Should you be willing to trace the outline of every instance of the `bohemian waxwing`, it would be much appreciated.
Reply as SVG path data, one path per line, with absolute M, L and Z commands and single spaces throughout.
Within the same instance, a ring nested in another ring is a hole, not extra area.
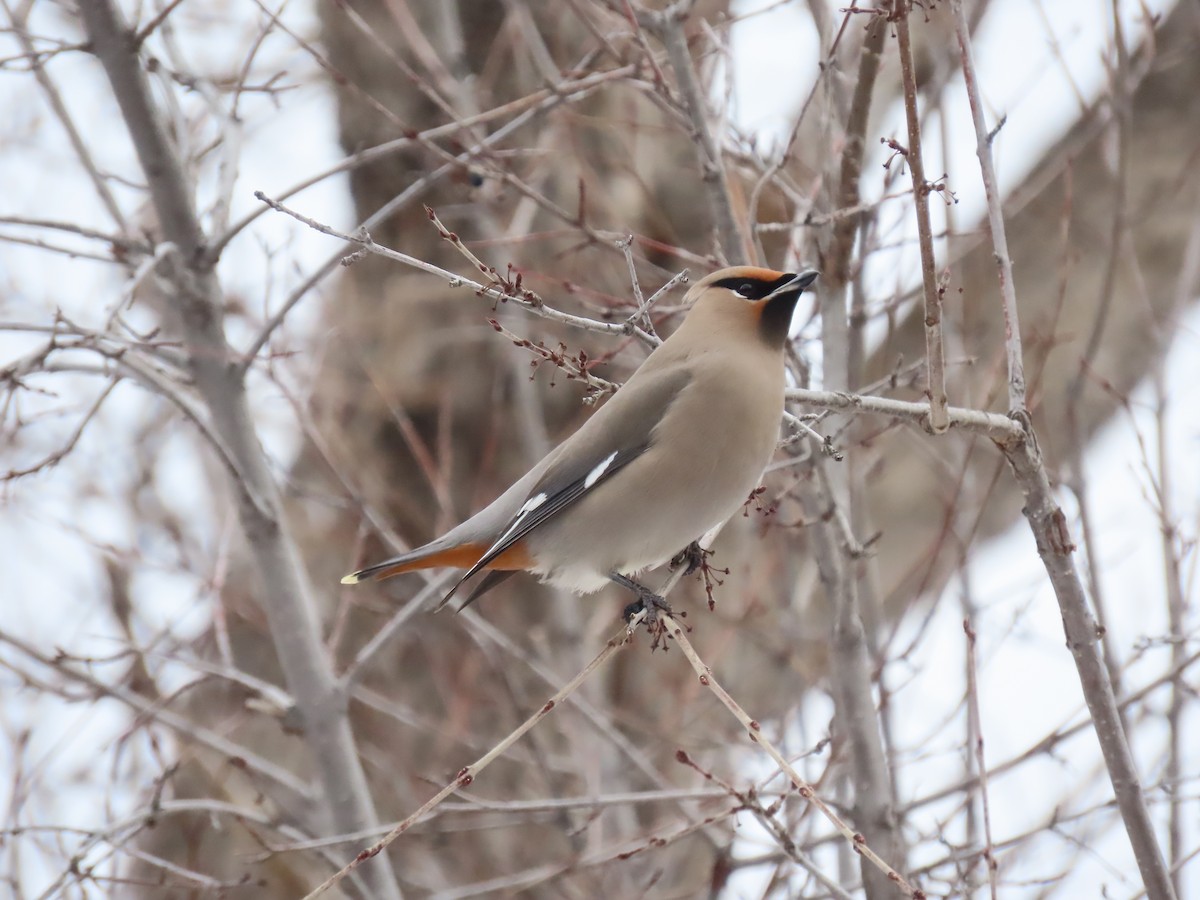
M 665 562 L 739 510 L 757 484 L 776 447 L 784 404 L 786 344 L 793 311 L 800 295 L 819 275 L 812 269 L 794 275 L 750 266 L 719 269 L 696 283 L 684 299 L 692 307 L 678 328 L 592 417 L 486 508 L 430 543 L 342 578 L 344 585 L 385 578 L 419 569 L 448 566 L 468 569 L 442 601 L 443 606 L 468 578 L 487 570 L 466 604 L 517 571 L 529 571 L 549 583 L 579 593 L 592 593 L 612 581 L 634 591 L 652 619 L 663 601 L 630 577 Z

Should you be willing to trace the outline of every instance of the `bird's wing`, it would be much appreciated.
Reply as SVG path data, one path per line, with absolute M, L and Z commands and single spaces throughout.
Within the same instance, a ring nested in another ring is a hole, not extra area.
M 533 531 L 567 509 L 592 490 L 612 477 L 651 446 L 655 428 L 692 377 L 688 368 L 680 365 L 644 373 L 645 377 L 633 379 L 559 448 L 555 460 L 532 487 L 520 508 L 502 529 L 498 538 L 454 586 L 442 602 L 448 601 L 462 584 Z

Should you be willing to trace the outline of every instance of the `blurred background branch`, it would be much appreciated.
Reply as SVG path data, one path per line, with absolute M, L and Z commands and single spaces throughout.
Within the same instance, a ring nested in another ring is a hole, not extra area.
M 674 592 L 696 652 L 787 761 L 914 888 L 949 897 L 1041 891 L 1039 896 L 1197 892 L 1196 527 L 1194 372 L 1200 205 L 1200 23 L 1192 3 L 1095 1 L 1084 16 L 1037 3 L 881 4 L 904 20 L 912 65 L 897 52 L 900 26 L 875 10 L 831 2 L 374 0 L 216 7 L 0 0 L 0 101 L 13 125 L 0 147 L 7 178 L 0 216 L 0 539 L 5 567 L 0 754 L 6 773 L 3 878 L 16 896 L 303 896 L 525 722 L 606 644 L 625 598 L 572 599 L 518 578 L 460 616 L 425 614 L 440 581 L 408 577 L 350 594 L 336 580 L 364 560 L 425 540 L 487 502 L 581 420 L 679 322 L 680 272 L 695 280 L 724 260 L 824 270 L 819 299 L 796 315 L 788 421 L 764 484 L 716 540 L 710 566 Z M 642 634 L 470 784 L 336 888 L 346 896 L 896 896 L 900 894 L 763 761 L 677 652 L 651 653 Z M 947 431 L 930 414 L 928 289 L 941 303 Z M 1051 583 L 1069 602 L 1085 692 L 1063 641 Z M 923 243 L 913 216 L 916 195 L 929 207 Z M 909 166 L 916 133 L 926 173 Z M 991 837 L 981 822 L 985 777 Z

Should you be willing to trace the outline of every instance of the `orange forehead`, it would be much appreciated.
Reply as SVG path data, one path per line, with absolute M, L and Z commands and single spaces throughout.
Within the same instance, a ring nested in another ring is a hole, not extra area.
M 766 268 L 750 266 L 738 266 L 720 270 L 709 275 L 706 280 L 712 281 L 721 280 L 727 278 L 745 278 L 758 281 L 774 281 L 782 277 L 785 273 Z

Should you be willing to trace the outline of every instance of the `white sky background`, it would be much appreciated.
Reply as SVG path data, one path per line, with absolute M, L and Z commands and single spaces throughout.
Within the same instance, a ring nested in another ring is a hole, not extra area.
M 986 758 L 990 766 L 1008 759 L 1086 712 L 1073 661 L 1065 648 L 1059 610 L 1024 521 L 978 552 L 967 573 L 978 608 L 978 684 Z M 1107 90 L 1105 59 L 1111 45 L 1111 14 L 1108 2 L 1041 2 L 1034 0 L 996 0 L 979 28 L 975 49 L 989 127 L 1009 116 L 993 145 L 1002 191 L 1017 187 L 1046 149 L 1068 131 L 1079 111 L 1076 88 L 1088 102 Z M 1113 639 L 1123 662 L 1150 646 L 1126 674 L 1129 691 L 1156 680 L 1170 665 L 1159 524 L 1147 473 L 1146 453 L 1156 453 L 1153 391 L 1144 384 L 1133 397 L 1133 416 L 1118 416 L 1092 444 L 1085 460 Z M 966 642 L 962 629 L 961 583 L 949 585 L 916 655 L 889 668 L 897 746 L 922 748 L 922 761 L 904 760 L 901 800 L 961 781 L 965 713 L 960 710 Z M 756 0 L 741 9 L 768 9 L 733 29 L 736 119 L 745 128 L 785 137 L 796 101 L 779 106 L 780 96 L 756 88 L 764 84 L 794 84 L 801 99 L 811 84 L 816 33 L 803 9 Z M 1048 797 L 1059 797 L 1068 783 L 1088 786 L 1062 813 L 1090 808 L 1112 793 L 1091 731 L 1062 745 L 1054 759 L 1044 757 L 994 781 L 990 790 L 993 834 L 998 842 L 1045 823 Z M 1141 888 L 1136 866 L 1115 812 L 1092 819 L 1103 836 L 1082 851 L 1064 837 L 1042 836 L 1014 858 L 999 854 L 1005 880 L 1028 880 L 1031 895 L 1038 881 L 1070 872 L 1060 896 L 1132 896 Z M 1193 308 L 1182 322 L 1166 366 L 1174 513 L 1186 536 L 1195 537 L 1198 516 L 1200 407 L 1192 398 L 1200 373 L 1200 312 Z M 943 159 L 941 140 L 923 141 L 926 173 L 932 177 L 944 172 L 959 202 L 953 211 L 959 224 L 978 221 L 986 210 L 965 90 L 959 76 L 950 86 L 945 108 L 958 114 L 948 121 L 952 159 Z M 907 246 L 873 256 L 867 282 L 884 298 L 913 285 L 921 278 L 910 206 L 901 201 L 886 205 L 880 231 Z M 902 109 L 897 104 L 868 138 L 864 172 L 880 169 L 890 152 L 876 141 L 882 135 L 907 143 Z M 1135 750 L 1145 783 L 1161 779 L 1166 734 L 1139 730 Z M 956 809 L 954 801 L 919 811 L 908 823 L 922 835 L 935 834 Z M 1193 751 L 1184 765 L 1183 795 L 1195 798 L 1200 749 L 1193 719 L 1187 731 Z M 809 738 L 822 733 L 832 711 L 823 697 L 808 704 L 806 720 Z M 1138 4 L 1122 3 L 1123 25 L 1131 47 L 1146 29 Z M 749 870 L 736 876 L 731 894 L 758 897 L 764 873 Z M 745 856 L 763 852 L 769 841 L 748 816 L 743 818 Z M 1187 847 L 1200 841 L 1199 805 L 1194 798 L 1184 835 Z M 883 180 L 867 176 L 862 187 L 865 200 L 881 197 Z M 1185 891 L 1200 892 L 1200 863 L 1186 869 Z M 944 204 L 930 200 L 934 234 L 944 228 Z M 922 624 L 911 616 L 897 645 L 906 647 Z M 1055 57 L 1042 16 L 1049 22 L 1066 67 Z M 1185 585 L 1193 588 L 1194 554 L 1185 561 Z M 1143 6 L 1152 13 L 1166 12 L 1173 4 L 1163 0 Z M 1059 497 L 1078 534 L 1069 495 Z M 937 135 L 938 117 L 933 117 L 925 134 Z M 1192 590 L 1190 632 L 1197 631 Z M 1162 814 L 1162 792 L 1149 794 Z M 938 731 L 937 724 L 948 719 L 958 726 Z M 933 861 L 913 856 L 910 866 Z M 1156 707 L 1166 708 L 1164 690 Z
M 195 566 L 189 567 L 131 520 L 125 494 L 138 468 L 124 459 L 132 432 L 164 407 L 135 386 L 121 385 L 68 459 L 53 470 L 0 489 L 0 602 L 5 626 L 47 653 L 61 646 L 80 656 L 110 657 L 125 641 L 108 608 L 95 597 L 105 578 L 95 551 L 99 546 L 139 558 L 131 590 L 137 601 L 138 638 L 151 648 L 166 631 L 184 638 L 205 630 L 215 607 L 211 567 L 230 524 L 217 522 L 192 427 L 179 421 L 157 455 L 155 494 L 191 524 Z M 108 790 L 113 773 L 95 768 L 99 750 L 121 740 L 131 718 L 119 703 L 64 703 L 14 690 L 16 679 L 0 667 L 0 726 L 10 735 L 33 729 L 21 761 L 8 756 L 14 742 L 0 739 L 0 803 L 7 807 L 12 774 L 20 765 L 43 790 L 25 821 L 95 826 L 105 802 L 118 814 L 140 799 Z M 276 194 L 340 160 L 333 98 L 316 66 L 285 34 L 275 31 L 264 42 L 256 70 L 266 78 L 282 70 L 295 88 L 283 93 L 278 107 L 260 94 L 244 95 L 240 176 L 233 193 L 233 222 L 260 207 L 253 190 Z M 0 114 L 8 135 L 0 145 L 0 215 L 38 216 L 109 230 L 113 227 L 28 73 L 0 73 Z M 47 311 L 58 308 L 82 325 L 101 323 L 121 289 L 113 267 L 0 242 L 0 322 L 48 322 Z M 217 272 L 228 293 L 240 295 L 252 310 L 275 309 L 290 289 L 336 249 L 328 239 L 280 215 L 264 215 L 227 249 Z M 63 54 L 48 66 L 101 168 L 143 181 L 100 66 L 81 54 Z M 240 63 L 261 19 L 250 3 L 186 4 L 173 15 L 187 70 L 226 75 Z M 66 407 L 72 414 L 39 422 L 25 432 L 29 445 L 0 451 L 0 470 L 32 462 L 62 443 L 98 391 L 98 379 L 60 376 L 45 384 L 62 398 L 27 398 L 27 412 Z M 283 471 L 299 440 L 295 423 L 277 390 L 260 379 L 251 383 L 259 434 Z M 347 226 L 353 216 L 344 177 L 334 177 L 299 195 L 324 220 Z M 20 861 L 31 896 L 60 871 L 61 852 L 47 860 L 26 852 Z M 320 301 L 316 292 L 290 314 L 283 332 L 288 343 L 310 333 Z M 0 331 L 0 367 L 41 345 L 41 339 Z M 36 34 L 65 34 L 57 10 L 40 2 L 30 25 Z M 312 39 L 318 34 L 314 11 L 308 4 L 293 4 L 285 22 Z M 167 690 L 194 678 L 192 671 L 160 662 Z M 232 338 L 244 346 L 252 332 L 233 318 Z M 0 34 L 0 57 L 20 52 L 10 37 Z M 211 168 L 200 194 L 211 204 L 214 186 Z M 134 745 L 126 758 L 148 760 L 148 748 Z M 186 99 L 194 115 L 202 102 L 194 94 Z M 62 242 L 96 251 L 87 242 Z M 0 871 L 9 862 L 0 850 Z M 132 195 L 117 189 L 119 202 Z
M 93 601 L 104 576 L 96 564 L 96 546 L 136 553 L 144 560 L 132 589 L 138 599 L 139 637 L 149 642 L 164 628 L 184 635 L 201 631 L 212 612 L 211 570 L 178 575 L 179 561 L 139 531 L 120 497 L 136 470 L 122 458 L 123 440 L 158 409 L 139 389 L 120 387 L 67 462 L 0 491 L 0 606 L 6 627 L 47 652 L 60 645 L 78 654 L 111 655 L 123 641 L 108 611 Z M 980 696 L 988 762 L 1005 760 L 1078 714 L 1083 706 L 1074 666 L 1064 648 L 1058 610 L 1024 526 L 985 547 L 971 567 L 973 595 L 980 606 Z M 1166 631 L 1159 544 L 1138 430 L 1153 453 L 1150 393 L 1140 390 L 1133 417 L 1115 420 L 1088 452 L 1095 506 L 1112 628 L 1122 659 Z M 1078 104 L 1049 43 L 1034 0 L 996 0 L 976 43 L 981 80 L 992 120 L 1010 117 L 995 146 L 1002 185 L 1015 187 L 1044 148 L 1069 128 Z M 102 802 L 118 810 L 134 800 L 106 789 L 113 773 L 91 771 L 98 749 L 119 738 L 129 719 L 115 704 L 36 702 L 0 667 L 0 727 L 10 734 L 33 729 L 20 766 L 49 786 L 25 820 L 92 825 Z M 332 100 L 313 64 L 278 32 L 264 42 L 258 71 L 286 70 L 296 89 L 282 95 L 280 108 L 258 95 L 248 95 L 233 219 L 257 208 L 253 190 L 274 194 L 339 160 Z M 0 214 L 60 219 L 111 229 L 54 120 L 26 74 L 0 71 L 0 115 L 8 125 L 0 149 Z M 904 668 L 889 670 L 900 746 L 923 746 L 926 759 L 905 765 L 903 796 L 957 780 L 961 767 L 954 729 L 926 747 L 933 724 L 956 714 L 964 655 L 960 609 L 953 584 L 936 611 L 930 632 Z M 816 40 L 801 3 L 745 20 L 733 30 L 737 122 L 766 136 L 787 131 L 795 97 L 805 95 L 815 74 Z M 57 256 L 0 242 L 0 322 L 46 322 L 46 310 L 58 307 L 80 323 L 101 322 L 119 289 L 110 266 Z M 221 281 L 254 308 L 273 305 L 336 248 L 330 241 L 278 215 L 267 215 L 232 245 L 220 264 Z M 1197 530 L 1199 405 L 1185 400 L 1200 381 L 1200 317 L 1193 311 L 1181 328 L 1167 364 L 1175 513 L 1189 537 Z M 1137 873 L 1121 829 L 1110 828 L 1090 853 L 1048 836 L 1005 866 L 1005 876 L 1038 880 L 1072 866 L 1073 896 L 1098 896 L 1102 884 L 1120 898 L 1136 894 Z M 1045 814 L 1043 799 L 1095 774 L 1098 755 L 1090 735 L 1065 744 L 1056 763 L 1046 759 L 992 784 L 992 817 L 997 840 L 1029 828 L 1028 807 Z M 140 179 L 100 70 L 78 54 L 65 54 L 49 67 L 104 169 Z M 1075 84 L 1090 98 L 1105 89 L 1103 54 L 1109 42 L 1108 0 L 1045 2 L 1043 6 Z M 194 69 L 225 72 L 227 48 L 242 46 L 259 21 L 252 5 L 231 2 L 184 5 L 174 16 L 185 58 Z M 180 424 L 177 437 L 160 449 L 156 489 L 165 504 L 193 512 L 195 560 L 212 560 L 223 530 L 196 510 L 211 509 L 192 435 Z M 38 422 L 15 452 L 0 449 L 0 469 L 30 461 L 59 443 L 98 390 L 95 380 L 57 376 L 52 386 L 61 396 L 28 401 L 27 412 L 72 410 Z M 974 222 L 984 209 L 965 96 L 954 88 L 953 159 L 940 160 L 940 140 L 926 142 L 926 171 L 949 173 L 959 222 Z M 287 404 L 271 386 L 258 383 L 254 393 L 262 436 L 282 468 L 297 442 Z M 306 213 L 340 226 L 352 223 L 344 181 L 335 177 L 301 195 Z M 872 273 L 882 296 L 917 277 L 915 244 Z M 1129 672 L 1130 688 L 1152 680 L 1168 666 L 1169 649 L 1153 645 Z M 1158 779 L 1163 735 L 1142 734 L 1136 750 L 1147 783 Z M 302 348 L 319 301 L 314 295 L 288 319 L 290 345 Z M 0 331 L 0 367 L 38 345 L 38 339 Z M 31 891 L 58 872 L 34 854 L 20 860 Z M 0 740 L 0 804 L 12 783 L 11 741 Z M 288 25 L 310 36 L 317 31 L 309 6 L 289 7 Z M 38 3 L 34 32 L 63 33 L 55 9 Z M 738 874 L 729 896 L 757 896 L 760 871 Z M 820 734 L 829 716 L 824 700 L 815 699 L 808 710 L 809 734 Z M 921 811 L 912 822 L 923 834 L 934 832 L 945 807 Z M 1141 35 L 1135 3 L 1124 3 L 1128 36 Z M 886 151 L 869 138 L 867 168 L 882 165 Z M 895 109 L 882 134 L 904 138 L 903 122 Z M 742 817 L 746 853 L 756 852 L 755 827 Z M 0 57 L 18 52 L 10 37 L 0 34 Z M 1187 870 L 1192 891 L 1200 891 L 1200 863 Z M 1188 845 L 1200 842 L 1194 805 Z M 1200 765 L 1198 750 L 1184 768 L 1193 779 Z M 794 87 L 769 93 L 754 87 L 767 83 Z M 883 181 L 867 178 L 867 197 Z M 895 228 L 904 207 L 891 205 Z

